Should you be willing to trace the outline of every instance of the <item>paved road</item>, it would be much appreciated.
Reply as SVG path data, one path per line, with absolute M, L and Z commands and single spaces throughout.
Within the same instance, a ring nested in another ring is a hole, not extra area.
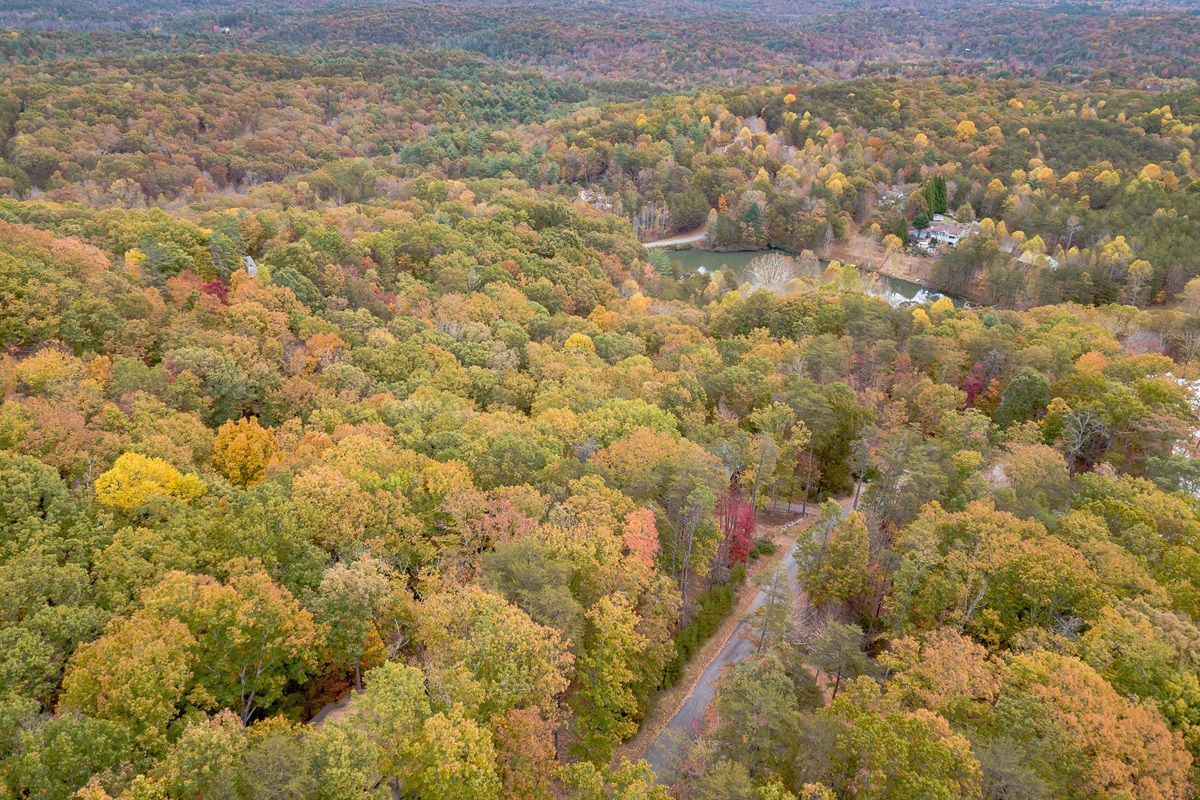
M 748 624 L 748 619 L 766 600 L 766 591 L 760 591 L 728 640 L 704 671 L 679 709 L 656 739 L 648 746 L 643 756 L 663 784 L 670 780 L 681 746 L 701 725 L 706 711 L 714 696 L 715 685 L 724 667 L 744 661 L 754 653 L 754 644 L 741 636 Z M 795 596 L 801 592 L 797 580 L 798 567 L 796 559 L 798 541 L 779 563 L 786 570 Z M 812 534 L 814 538 L 821 533 L 814 527 Z M 850 509 L 843 508 L 843 517 Z
M 648 242 L 642 243 L 644 247 L 648 249 L 665 247 L 669 246 L 694 243 L 704 240 L 707 235 L 707 228 L 703 228 L 697 232 L 673 237 L 653 242 Z

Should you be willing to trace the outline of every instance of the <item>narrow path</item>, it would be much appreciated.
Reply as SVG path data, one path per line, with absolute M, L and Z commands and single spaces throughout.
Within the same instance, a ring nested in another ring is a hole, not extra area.
M 648 249 L 666 247 L 675 245 L 688 244 L 701 241 L 705 239 L 707 235 L 707 224 L 697 231 L 691 233 L 679 235 L 665 239 L 652 242 L 642 242 L 643 246 Z
M 766 590 L 758 592 L 720 648 L 700 673 L 683 702 L 665 726 L 647 745 L 642 756 L 650 765 L 661 783 L 668 782 L 682 745 L 690 735 L 698 731 L 709 705 L 713 699 L 717 681 L 726 666 L 744 661 L 754 653 L 754 645 L 740 635 L 746 628 L 749 618 L 766 600 Z M 798 600 L 805 596 L 797 581 L 798 567 L 796 558 L 799 540 L 790 547 L 780 564 L 786 571 L 793 587 L 793 595 Z M 851 499 L 841 501 L 843 517 L 850 509 Z M 800 518 L 788 524 L 789 527 L 799 524 L 806 518 Z M 814 525 L 811 536 L 818 536 L 821 532 Z
M 350 705 L 357 692 L 352 689 L 348 694 L 339 700 L 328 704 L 321 709 L 308 723 L 314 726 L 319 727 L 328 722 L 332 722 L 342 718 L 350 713 Z

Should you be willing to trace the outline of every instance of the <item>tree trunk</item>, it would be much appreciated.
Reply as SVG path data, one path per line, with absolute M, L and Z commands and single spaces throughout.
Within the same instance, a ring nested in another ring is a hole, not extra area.
M 690 559 L 694 538 L 694 531 L 688 534 L 686 555 L 683 567 L 683 577 L 681 587 L 681 610 L 686 608 L 686 597 L 690 563 Z

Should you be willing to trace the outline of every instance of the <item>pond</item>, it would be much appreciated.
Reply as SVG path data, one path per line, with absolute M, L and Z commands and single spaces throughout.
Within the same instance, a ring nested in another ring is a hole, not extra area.
M 740 277 L 748 264 L 757 257 L 772 253 L 788 254 L 782 251 L 769 249 L 756 251 L 720 252 L 692 249 L 679 249 L 665 252 L 669 259 L 684 273 L 695 271 L 708 272 L 732 270 Z M 878 288 L 871 293 L 884 299 L 895 307 L 908 303 L 922 303 L 935 300 L 946 295 L 911 282 L 878 274 Z M 957 298 L 950 297 L 958 305 L 962 304 Z M 829 261 L 821 261 L 822 267 L 826 266 Z

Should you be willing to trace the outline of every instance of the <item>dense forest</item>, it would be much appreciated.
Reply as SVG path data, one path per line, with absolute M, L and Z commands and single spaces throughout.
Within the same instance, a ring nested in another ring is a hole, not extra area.
M 0 421 L 0 799 L 841 800 L 1185 800 L 1200 787 L 1200 91 L 1200 20 L 1193 5 L 941 2 L 695 3 L 178 3 L 0 0 Z M 642 728 L 760 591 L 740 635 L 752 652 L 723 670 L 701 725 L 667 741 L 668 763 L 640 761 Z M 653 241 L 676 234 L 712 251 L 764 251 L 744 269 L 685 270 Z M 906 269 L 927 289 L 912 303 L 882 297 L 876 274 Z M 928 244 L 934 223 L 965 232 L 957 246 Z M 799 593 L 777 563 L 796 540 Z

